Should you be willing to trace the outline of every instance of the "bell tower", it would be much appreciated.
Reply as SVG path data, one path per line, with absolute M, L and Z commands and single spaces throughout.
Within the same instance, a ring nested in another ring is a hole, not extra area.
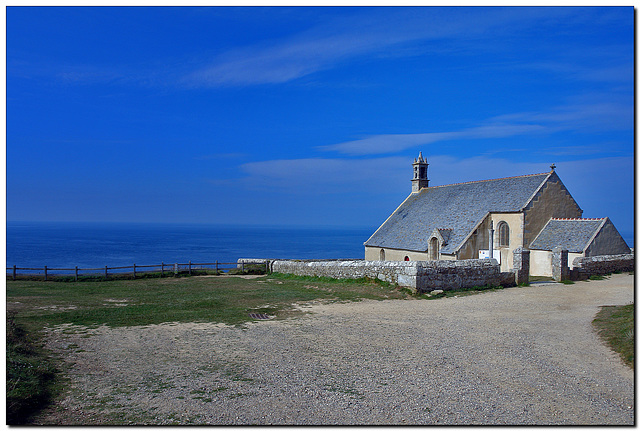
M 429 181 L 427 175 L 428 164 L 426 158 L 423 159 L 422 152 L 420 152 L 418 158 L 414 159 L 413 166 L 412 193 L 418 192 L 423 188 L 428 187 Z

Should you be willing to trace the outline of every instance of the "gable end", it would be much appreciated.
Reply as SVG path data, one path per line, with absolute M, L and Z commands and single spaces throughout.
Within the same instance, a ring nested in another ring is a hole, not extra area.
M 551 218 L 580 218 L 583 212 L 555 172 L 551 172 L 545 180 L 532 196 L 523 208 L 524 216 L 524 231 L 523 246 L 527 248 Z

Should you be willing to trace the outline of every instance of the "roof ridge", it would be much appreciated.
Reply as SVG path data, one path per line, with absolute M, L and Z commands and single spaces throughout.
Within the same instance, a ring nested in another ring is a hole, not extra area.
M 603 220 L 607 217 L 602 217 L 598 218 L 551 218 L 551 220 L 556 220 L 575 221 L 582 221 Z
M 457 183 L 448 184 L 436 186 L 426 187 L 422 190 L 426 190 L 434 188 L 444 187 L 456 185 L 468 184 L 485 182 L 501 180 L 507 179 L 520 178 L 535 176 L 544 175 L 548 175 L 552 172 L 544 172 L 542 173 L 521 175 L 506 177 L 490 179 L 470 181 Z

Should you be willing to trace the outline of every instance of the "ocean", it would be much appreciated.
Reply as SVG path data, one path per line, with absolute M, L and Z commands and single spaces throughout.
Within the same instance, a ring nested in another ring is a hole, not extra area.
M 364 243 L 378 227 L 340 228 L 233 226 L 189 224 L 79 223 L 8 222 L 6 230 L 6 266 L 24 268 L 73 268 L 97 268 L 138 265 L 185 263 L 235 262 L 240 258 L 299 259 L 334 259 L 345 258 L 364 259 Z M 633 235 L 624 237 L 629 246 L 633 247 Z
M 184 263 L 235 262 L 239 258 L 319 259 L 364 258 L 364 243 L 374 231 L 376 227 L 340 228 L 230 226 L 191 224 L 68 223 L 8 222 L 6 232 L 7 267 L 34 268 L 74 268 L 95 268 L 119 266 Z

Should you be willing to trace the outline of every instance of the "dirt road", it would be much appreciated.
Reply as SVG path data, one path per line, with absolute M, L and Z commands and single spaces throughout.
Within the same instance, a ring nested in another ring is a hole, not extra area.
M 573 285 L 551 284 L 501 290 L 465 297 L 430 300 L 363 301 L 359 303 L 315 305 L 302 317 L 281 321 L 259 321 L 240 328 L 211 324 L 164 324 L 145 327 L 82 329 L 74 335 L 67 326 L 52 330 L 49 346 L 68 357 L 72 389 L 58 407 L 38 420 L 44 424 L 90 424 L 113 423 L 160 424 L 522 424 L 632 425 L 635 417 L 633 372 L 599 340 L 590 323 L 601 306 L 633 303 L 633 276 L 622 274 L 600 281 L 580 282 Z

